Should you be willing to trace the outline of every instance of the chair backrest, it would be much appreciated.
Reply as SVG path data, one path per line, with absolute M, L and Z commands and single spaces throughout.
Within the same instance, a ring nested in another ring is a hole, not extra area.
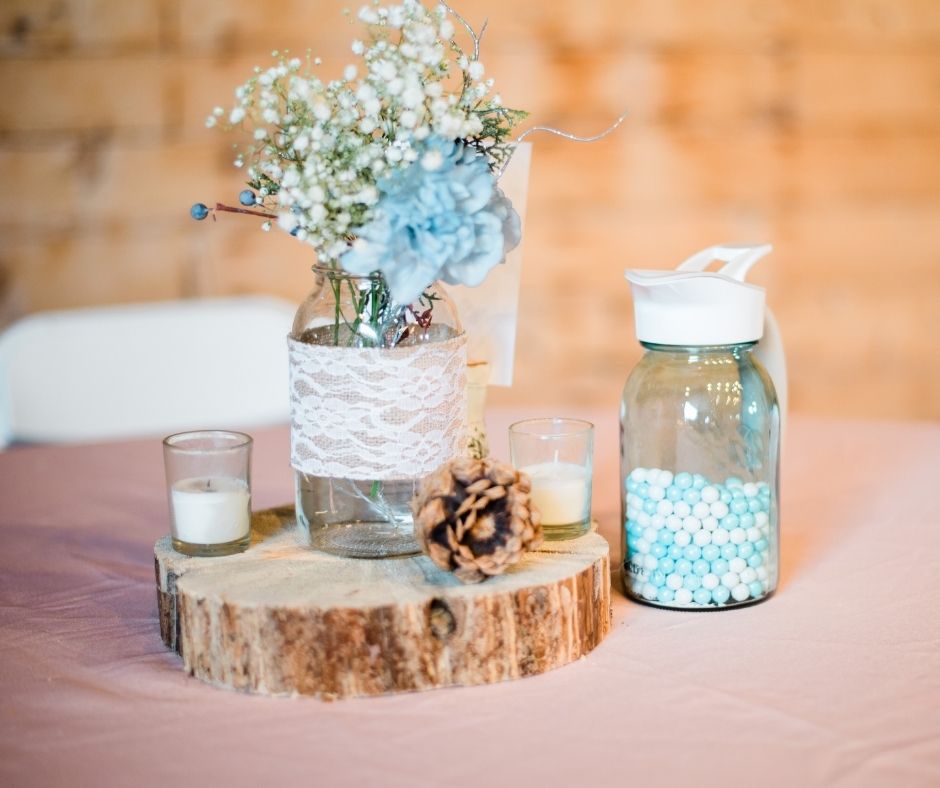
M 294 307 L 280 299 L 257 297 L 194 300 L 41 313 L 21 319 L 0 335 L 0 447 L 12 441 L 41 442 L 77 442 L 162 434 L 190 428 L 235 427 L 287 422 L 289 414 L 287 335 L 291 329 Z

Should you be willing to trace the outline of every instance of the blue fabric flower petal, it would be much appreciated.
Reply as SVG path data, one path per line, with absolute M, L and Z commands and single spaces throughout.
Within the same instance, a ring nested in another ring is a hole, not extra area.
M 341 259 L 342 267 L 351 273 L 364 274 L 379 271 L 386 277 L 393 299 L 404 304 L 413 303 L 434 280 L 441 279 L 451 284 L 479 285 L 493 267 L 503 261 L 507 252 L 518 244 L 521 236 L 520 220 L 510 202 L 499 189 L 483 155 L 461 143 L 439 137 L 431 137 L 426 141 L 417 161 L 378 182 L 380 195 L 372 221 L 356 230 L 357 240 Z M 425 157 L 436 166 L 424 166 Z

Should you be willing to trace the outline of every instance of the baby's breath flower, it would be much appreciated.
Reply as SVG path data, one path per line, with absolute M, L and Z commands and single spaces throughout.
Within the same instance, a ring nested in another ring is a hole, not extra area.
M 457 28 L 445 7 L 411 0 L 387 3 L 375 0 L 358 11 L 358 18 L 367 25 L 349 47 L 357 60 L 341 70 L 342 79 L 322 80 L 313 69 L 323 61 L 308 55 L 306 69 L 301 59 L 276 52 L 270 68 L 255 67 L 251 78 L 236 89 L 233 108 L 215 107 L 205 124 L 244 128 L 251 143 L 235 160 L 236 167 L 247 167 L 248 186 L 277 217 L 276 225 L 315 248 L 321 263 L 334 265 L 349 248 L 350 240 L 372 221 L 381 203 L 380 181 L 414 165 L 431 172 L 441 165 L 433 148 L 424 147 L 429 139 L 459 140 L 496 171 L 509 154 L 509 131 L 522 114 L 502 109 L 499 96 L 487 99 L 493 80 L 483 81 L 484 65 L 463 53 L 454 36 Z

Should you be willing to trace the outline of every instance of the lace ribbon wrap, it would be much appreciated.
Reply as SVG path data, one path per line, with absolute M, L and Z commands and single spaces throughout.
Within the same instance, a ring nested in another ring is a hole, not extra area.
M 291 463 L 294 469 L 308 475 L 361 480 L 389 480 L 425 476 L 464 450 L 467 429 L 466 368 L 466 334 L 445 341 L 386 349 L 336 347 L 303 343 L 289 337 L 291 409 Z

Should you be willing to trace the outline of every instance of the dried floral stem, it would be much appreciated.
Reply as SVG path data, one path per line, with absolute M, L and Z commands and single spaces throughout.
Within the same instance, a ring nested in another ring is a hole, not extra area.
M 275 214 L 227 205 L 220 203 L 216 203 L 214 211 L 220 211 L 238 213 L 256 216 L 268 219 L 274 219 L 278 218 Z

